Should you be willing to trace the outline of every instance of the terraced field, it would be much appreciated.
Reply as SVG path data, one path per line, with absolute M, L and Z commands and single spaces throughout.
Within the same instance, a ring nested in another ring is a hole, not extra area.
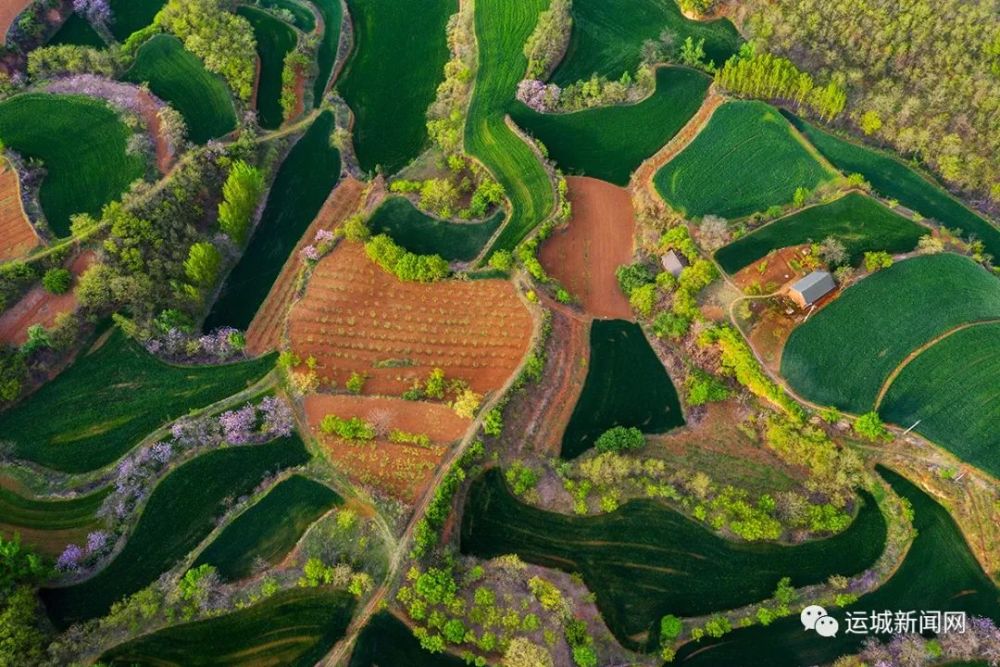
M 239 666 L 278 665 L 293 667 L 307 667 L 316 663 L 345 632 L 355 607 L 354 598 L 345 592 L 325 589 L 290 589 L 251 607 L 219 617 L 171 627 L 139 638 L 110 650 L 101 657 L 101 662 L 110 665 L 147 665 L 151 667 L 214 665 L 234 667 Z
M 252 7 L 239 7 L 238 13 L 250 22 L 255 36 L 260 67 L 259 79 L 256 95 L 256 106 L 259 124 L 266 129 L 277 129 L 283 121 L 284 115 L 281 103 L 282 79 L 285 57 L 297 44 L 298 36 L 293 28 L 268 13 Z
M 318 70 L 313 86 L 314 106 L 318 106 L 324 96 L 331 79 L 334 65 L 336 61 L 340 37 L 342 18 L 342 6 L 340 0 L 311 0 L 321 16 L 323 23 L 323 33 L 317 51 L 316 59 Z
M 567 114 L 540 114 L 518 102 L 512 107 L 511 116 L 518 125 L 545 145 L 551 156 L 566 173 L 583 174 L 624 186 L 628 183 L 630 174 L 641 162 L 655 153 L 686 124 L 699 108 L 706 95 L 710 79 L 700 72 L 682 68 L 671 67 L 657 69 L 655 93 L 637 104 L 604 107 Z
M 222 78 L 207 71 L 201 61 L 185 49 L 180 41 L 173 36 L 162 34 L 149 39 L 139 50 L 134 63 L 125 76 L 126 80 L 136 83 L 147 83 L 152 93 L 169 103 L 184 117 L 188 130 L 188 140 L 198 144 L 203 144 L 210 139 L 221 137 L 235 129 L 237 119 L 229 89 Z
M 678 45 L 689 36 L 696 42 L 704 37 L 706 57 L 720 65 L 736 52 L 742 40 L 734 26 L 727 20 L 703 22 L 692 21 L 684 17 L 673 0 L 574 0 L 572 7 L 573 26 L 570 44 L 563 59 L 553 74 L 552 81 L 563 86 L 596 75 L 616 79 L 626 72 L 634 74 L 642 59 L 641 53 L 644 42 L 658 39 L 664 30 L 672 32 Z
M 465 130 L 465 145 L 468 152 L 481 160 L 504 187 L 511 206 L 510 216 L 490 250 L 511 249 L 551 214 L 554 203 L 554 195 L 548 175 L 534 151 L 506 124 L 505 115 L 527 66 L 522 48 L 537 22 L 538 14 L 547 8 L 549 0 L 524 0 L 517 2 L 502 0 L 478 0 L 475 15 L 476 32 L 479 45 L 479 67 Z
M 717 251 L 715 257 L 724 270 L 731 274 L 765 257 L 774 250 L 806 243 L 818 243 L 829 237 L 834 237 L 843 244 L 848 253 L 848 264 L 857 265 L 866 251 L 885 250 L 892 254 L 909 252 L 915 248 L 921 236 L 930 233 L 928 229 L 890 210 L 866 195 L 854 192 L 829 203 L 811 207 L 775 221 L 733 242 Z
M 81 212 L 98 215 L 104 205 L 117 198 L 134 180 L 143 176 L 145 165 L 142 156 L 127 154 L 127 144 L 131 133 L 121 121 L 118 115 L 102 101 L 79 96 L 28 93 L 9 98 L 0 103 L 0 138 L 6 146 L 25 157 L 41 160 L 47 171 L 39 192 L 39 200 L 50 227 L 58 237 L 70 235 L 70 215 Z
M 68 543 L 83 543 L 88 532 L 98 529 L 102 524 L 97 515 L 98 509 L 110 490 L 106 488 L 75 498 L 62 500 L 40 499 L 21 495 L 13 490 L 0 487 L 0 534 L 9 539 L 18 533 L 24 542 L 50 558 L 56 558 Z
M 562 440 L 561 457 L 573 458 L 587 451 L 602 433 L 615 426 L 637 427 L 645 433 L 662 433 L 685 423 L 676 391 L 666 371 L 637 324 L 619 320 L 594 320 L 591 326 L 590 338 L 591 352 L 586 381 Z
M 449 654 L 433 654 L 424 650 L 409 628 L 391 613 L 384 611 L 373 616 L 359 636 L 348 667 L 386 667 L 393 665 L 412 667 L 461 667 L 466 664 L 463 660 Z
M 734 542 L 723 539 L 696 522 L 653 500 L 630 501 L 613 513 L 582 517 L 548 512 L 520 502 L 507 487 L 500 471 L 494 468 L 472 483 L 464 511 L 461 534 L 461 552 L 486 558 L 514 552 L 525 561 L 582 575 L 588 589 L 596 594 L 598 608 L 611 631 L 625 646 L 638 647 L 646 644 L 641 635 L 656 626 L 663 615 L 693 616 L 734 608 L 770 597 L 780 577 L 789 576 L 796 587 L 819 582 L 834 574 L 852 575 L 864 570 L 880 556 L 886 539 L 886 524 L 872 497 L 864 494 L 863 503 L 851 527 L 835 536 L 790 547 L 773 544 Z M 653 632 L 650 645 L 658 639 Z
M 798 187 L 812 188 L 833 178 L 835 174 L 819 162 L 794 132 L 792 127 L 772 106 L 756 101 L 733 101 L 725 104 L 715 112 L 708 125 L 681 153 L 663 167 L 654 177 L 655 188 L 670 205 L 688 216 L 717 215 L 729 218 L 740 217 L 791 201 Z
M 264 476 L 281 469 L 305 463 L 310 458 L 297 435 L 262 445 L 223 448 L 203 454 L 175 469 L 156 486 L 125 546 L 108 566 L 95 576 L 81 583 L 67 587 L 42 589 L 42 597 L 50 616 L 57 627 L 64 628 L 72 623 L 106 614 L 114 602 L 145 587 L 187 554 L 212 531 L 215 520 L 225 512 L 227 498 L 236 498 L 252 491 Z
M 458 0 L 432 0 L 422 3 L 417 12 L 407 0 L 347 0 L 354 31 L 354 52 L 343 73 L 337 87 L 355 115 L 354 146 L 362 171 L 373 172 L 379 165 L 384 173 L 393 175 L 419 154 L 427 140 L 426 111 L 433 99 L 449 54 L 445 31 L 448 18 L 458 10 Z
M 116 329 L 102 345 L 80 356 L 71 367 L 12 409 L 0 414 L 0 440 L 13 441 L 15 456 L 63 472 L 83 472 L 98 469 L 118 459 L 154 429 L 185 414 L 190 410 L 203 407 L 236 393 L 265 375 L 274 365 L 276 356 L 270 355 L 248 362 L 212 367 L 185 367 L 165 364 L 146 352 Z
M 111 23 L 111 32 L 119 42 L 123 42 L 134 32 L 151 24 L 155 16 L 166 3 L 166 0 L 108 0 L 115 20 Z
M 258 562 L 274 565 L 280 563 L 310 526 L 333 506 L 342 502 L 341 498 L 327 486 L 298 475 L 295 475 L 277 485 L 260 500 L 225 528 L 221 534 L 199 555 L 192 567 L 207 564 L 215 566 L 223 580 L 237 580 L 252 575 Z
M 500 210 L 486 221 L 473 223 L 453 223 L 432 217 L 420 211 L 405 197 L 390 197 L 374 212 L 369 220 L 369 226 L 375 234 L 382 233 L 390 235 L 396 242 L 412 252 L 419 254 L 437 254 L 450 261 L 470 261 L 478 255 L 503 221 L 504 214 Z

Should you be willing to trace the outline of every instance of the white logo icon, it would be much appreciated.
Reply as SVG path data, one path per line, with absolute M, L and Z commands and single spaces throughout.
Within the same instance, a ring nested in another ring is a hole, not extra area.
M 804 608 L 800 615 L 800 619 L 803 625 L 806 630 L 815 630 L 818 635 L 825 637 L 835 637 L 839 629 L 839 624 L 837 620 L 827 614 L 826 610 L 822 607 L 818 605 L 812 605 Z

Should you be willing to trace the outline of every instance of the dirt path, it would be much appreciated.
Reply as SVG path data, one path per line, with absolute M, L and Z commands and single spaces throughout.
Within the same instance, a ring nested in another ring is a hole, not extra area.
M 174 158 L 174 147 L 168 143 L 162 130 L 162 123 L 158 113 L 159 109 L 156 99 L 148 92 L 144 91 L 138 94 L 139 111 L 145 121 L 154 144 L 156 165 L 158 170 L 162 175 L 166 175 L 169 171 Z
M 28 6 L 32 4 L 33 0 L 3 0 L 0 4 L 0 45 L 5 44 L 7 33 L 13 24 L 18 15 L 25 10 Z
M 0 162 L 0 261 L 6 261 L 20 257 L 39 245 L 41 242 L 34 228 L 30 223 L 23 210 L 18 172 L 5 160 Z
M 73 290 L 58 295 L 47 292 L 42 285 L 38 284 L 33 287 L 20 301 L 0 316 L 0 342 L 15 345 L 22 345 L 27 339 L 27 329 L 34 324 L 41 324 L 47 328 L 52 326 L 60 313 L 74 311 L 77 306 L 77 300 Z M 94 252 L 89 250 L 76 256 L 68 267 L 76 280 L 96 259 Z

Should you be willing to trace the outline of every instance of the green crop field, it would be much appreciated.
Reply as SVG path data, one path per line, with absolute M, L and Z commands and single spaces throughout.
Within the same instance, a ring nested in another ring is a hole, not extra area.
M 911 482 L 891 471 L 880 467 L 879 472 L 901 496 L 910 501 L 915 514 L 914 523 L 917 535 L 901 566 L 886 584 L 844 609 L 828 609 L 840 622 L 841 631 L 836 637 L 819 640 L 814 634 L 805 632 L 797 613 L 768 625 L 735 630 L 719 640 L 707 639 L 681 647 L 674 663 L 688 667 L 714 667 L 720 665 L 740 665 L 744 667 L 794 667 L 832 663 L 838 656 L 859 653 L 863 643 L 873 635 L 843 633 L 846 611 L 866 613 L 889 610 L 965 611 L 969 616 L 984 616 L 1000 623 L 1000 590 L 991 582 L 968 547 L 960 530 L 946 510 Z
M 48 42 L 48 46 L 63 45 L 68 44 L 73 45 L 88 46 L 100 49 L 106 48 L 105 42 L 84 17 L 74 12 L 66 20 L 59 29 Z
M 915 248 L 921 236 L 930 232 L 926 228 L 897 214 L 866 195 L 853 192 L 830 203 L 811 207 L 780 219 L 746 235 L 717 251 L 715 257 L 725 271 L 733 273 L 765 257 L 773 250 L 811 242 L 819 243 L 828 237 L 833 237 L 843 243 L 849 254 L 849 263 L 857 266 L 866 251 L 884 250 L 894 254 L 908 252 Z
M 207 406 L 239 391 L 261 378 L 274 366 L 276 356 L 270 355 L 246 362 L 221 366 L 175 366 L 161 362 L 116 330 L 98 350 L 81 355 L 71 367 L 12 409 L 0 415 L 0 439 L 13 442 L 16 456 L 59 471 L 77 473 L 98 469 L 118 459 L 150 432 L 196 408 Z
M 794 133 L 794 129 L 773 107 L 757 101 L 734 101 L 725 104 L 717 110 L 706 128 L 678 155 L 661 169 L 654 178 L 656 188 L 668 203 L 688 216 L 711 214 L 734 218 L 743 216 L 791 201 L 798 186 L 811 189 L 836 175 L 818 161 Z
M 18 527 L 50 531 L 92 527 L 96 528 L 99 524 L 96 514 L 102 503 L 110 491 L 110 487 L 103 488 L 86 495 L 64 500 L 55 500 L 27 498 L 0 486 L 0 525 L 14 528 Z
M 438 254 L 448 260 L 468 261 L 474 259 L 482 250 L 502 222 L 504 214 L 501 210 L 485 221 L 476 223 L 454 223 L 440 220 L 425 214 L 413 206 L 409 200 L 403 197 L 392 197 L 385 201 L 371 216 L 368 224 L 374 233 L 388 233 L 395 241 L 410 251 L 419 254 Z
M 710 81 L 704 74 L 693 70 L 672 67 L 658 69 L 656 77 L 656 90 L 653 95 L 637 104 L 604 107 L 567 114 L 540 114 L 517 102 L 510 115 L 517 124 L 544 144 L 550 155 L 565 172 L 603 179 L 622 186 L 626 185 L 632 172 L 644 160 L 655 153 L 674 136 L 697 111 L 705 97 Z
M 292 149 L 280 167 L 269 192 L 265 210 L 244 254 L 227 279 L 221 295 L 209 314 L 205 326 L 206 331 L 227 325 L 246 330 L 267 295 L 294 247 L 315 217 L 341 175 L 340 153 L 330 146 L 329 138 L 334 126 L 333 114 L 326 110 L 314 122 Z
M 344 592 L 325 589 L 292 589 L 281 592 L 251 607 L 210 619 L 170 627 L 123 644 L 105 653 L 99 661 L 111 665 L 146 665 L 153 667 L 214 665 L 233 667 L 239 666 L 278 665 L 289 667 L 312 667 L 345 634 L 356 604 L 352 596 Z
M 436 88 L 443 77 L 443 68 L 449 56 L 445 30 L 448 18 L 458 10 L 458 0 L 435 0 L 421 3 L 420 11 L 413 11 L 412 4 L 404 0 L 347 0 L 354 29 L 354 51 L 337 87 L 355 115 L 354 146 L 362 171 L 373 172 L 379 165 L 387 175 L 397 172 L 419 154 L 427 141 L 426 110 L 435 97 Z
M 118 114 L 102 101 L 81 96 L 30 93 L 13 97 L 0 103 L 0 138 L 6 147 L 16 151 L 26 158 L 42 160 L 47 172 L 40 188 L 39 199 L 51 229 L 57 236 L 64 237 L 70 235 L 70 216 L 80 212 L 99 215 L 103 206 L 121 195 L 132 181 L 143 176 L 146 162 L 140 155 L 128 155 L 127 145 L 131 132 L 122 122 Z
M 588 450 L 602 433 L 614 426 L 639 427 L 644 433 L 661 433 L 684 423 L 678 396 L 669 376 L 637 324 L 618 320 L 594 320 L 591 325 L 590 338 L 591 355 L 585 384 L 562 439 L 561 457 L 573 458 Z
M 283 559 L 313 522 L 343 500 L 327 486 L 303 477 L 295 475 L 277 485 L 258 502 L 234 520 L 199 556 L 193 566 L 208 564 L 215 566 L 224 580 L 237 580 L 251 575 L 258 560 L 274 565 Z
M 916 430 L 947 449 L 963 460 L 979 467 L 995 477 L 1000 477 L 1000 434 L 996 428 L 1000 413 L 1000 320 L 996 323 L 974 326 L 957 332 L 928 348 L 907 365 L 893 382 L 880 407 L 880 412 L 885 420 L 907 427 L 920 420 Z
M 316 7 L 323 20 L 324 30 L 317 52 L 316 58 L 318 70 L 313 89 L 315 106 L 319 106 L 332 75 L 338 52 L 342 19 L 342 8 L 340 0 L 312 0 L 312 4 Z
M 295 48 L 298 39 L 296 31 L 292 27 L 268 13 L 256 8 L 243 6 L 238 9 L 238 14 L 246 18 L 252 26 L 257 45 L 257 53 L 260 60 L 260 70 L 256 101 L 259 123 L 264 129 L 276 129 L 282 124 L 284 117 L 281 101 L 283 68 L 286 55 Z
M 294 25 L 304 32 L 309 33 L 313 32 L 316 28 L 316 22 L 314 14 L 303 4 L 297 0 L 260 0 L 260 6 L 268 9 L 279 10 L 283 10 L 289 12 L 293 18 Z
M 935 337 L 965 323 L 1000 317 L 1000 281 L 967 258 L 950 254 L 940 254 L 909 259 L 868 277 L 848 289 L 838 298 L 793 331 L 782 353 L 781 372 L 793 389 L 812 401 L 858 413 L 872 409 L 880 387 L 894 369 L 912 352 Z
M 455 656 L 447 654 L 433 654 L 423 649 L 408 627 L 404 623 L 387 611 L 383 611 L 374 615 L 361 632 L 359 636 L 348 667 L 387 667 L 391 666 L 422 667 L 461 667 L 467 663 Z
M 123 549 L 110 564 L 93 577 L 81 583 L 67 587 L 43 589 L 42 596 L 51 618 L 57 626 L 64 628 L 73 623 L 105 614 L 114 602 L 145 587 L 196 547 L 213 529 L 215 520 L 224 513 L 228 500 L 251 492 L 265 475 L 281 469 L 306 463 L 309 456 L 297 435 L 262 445 L 223 448 L 203 454 L 175 469 L 155 487 L 132 534 Z
M 549 177 L 534 151 L 507 125 L 505 117 L 527 65 L 522 49 L 537 22 L 538 14 L 547 8 L 549 0 L 521 0 L 515 3 L 504 0 L 479 0 L 476 5 L 476 32 L 479 43 L 479 66 L 465 131 L 466 151 L 481 160 L 504 187 L 512 208 L 511 214 L 491 249 L 511 249 L 551 214 L 554 203 L 554 195 Z
M 149 39 L 139 50 L 134 63 L 126 75 L 127 80 L 137 83 L 147 82 L 152 93 L 171 104 L 183 116 L 188 128 L 188 138 L 194 143 L 203 144 L 210 139 L 220 137 L 235 129 L 237 120 L 233 102 L 226 84 L 220 77 L 207 71 L 199 58 L 184 49 L 182 43 L 173 36 L 162 34 Z
M 562 61 L 553 74 L 552 81 L 563 86 L 596 74 L 617 80 L 625 71 L 633 75 L 641 62 L 641 52 L 644 41 L 658 39 L 664 29 L 676 34 L 678 47 L 689 35 L 696 42 L 704 37 L 706 57 L 720 65 L 736 52 L 742 40 L 732 23 L 726 19 L 706 22 L 692 21 L 683 16 L 673 0 L 574 0 L 572 7 L 573 25 L 570 44 Z
M 846 174 L 859 173 L 883 196 L 896 199 L 905 206 L 941 223 L 948 228 L 961 230 L 965 237 L 973 236 L 984 242 L 987 251 L 995 258 L 1000 258 L 1000 229 L 972 211 L 940 187 L 923 176 L 896 157 L 889 154 L 838 138 L 811 125 L 789 113 L 783 112 L 791 121 L 833 165 Z
M 166 4 L 166 0 L 109 0 L 110 5 L 114 19 L 111 25 L 111 31 L 113 35 L 119 42 L 123 42 L 134 32 L 151 24 L 157 13 Z
M 780 578 L 788 576 L 796 587 L 823 581 L 833 574 L 853 575 L 869 567 L 883 551 L 887 526 L 873 499 L 865 493 L 863 505 L 851 526 L 840 534 L 790 547 L 775 544 L 736 542 L 723 539 L 701 525 L 658 502 L 646 499 L 629 501 L 614 513 L 584 517 L 548 512 L 520 502 L 507 487 L 501 472 L 494 468 L 472 483 L 463 515 L 461 534 L 461 552 L 487 558 L 515 552 L 523 561 L 581 574 L 589 590 L 596 594 L 598 608 L 609 628 L 625 646 L 636 646 L 635 635 L 657 626 L 662 615 L 694 616 L 737 607 L 770 598 Z

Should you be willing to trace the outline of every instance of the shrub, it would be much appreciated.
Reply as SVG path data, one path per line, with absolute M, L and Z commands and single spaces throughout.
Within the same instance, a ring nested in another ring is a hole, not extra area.
M 716 377 L 700 369 L 694 369 L 685 380 L 685 387 L 687 391 L 687 403 L 692 406 L 698 406 L 706 403 L 722 401 L 729 397 L 731 393 L 727 387 Z
M 641 263 L 620 266 L 616 271 L 616 276 L 621 290 L 626 296 L 630 296 L 634 290 L 644 285 L 654 282 L 654 276 L 648 267 Z
M 536 486 L 539 479 L 539 473 L 534 469 L 517 460 L 512 466 L 505 471 L 505 477 L 508 483 L 516 495 L 520 496 L 532 490 Z
M 630 427 L 616 426 L 606 431 L 597 438 L 596 443 L 596 449 L 601 452 L 618 452 L 640 448 L 644 446 L 645 440 L 641 431 L 635 427 Z
M 864 255 L 864 264 L 867 271 L 871 272 L 875 272 L 892 266 L 893 262 L 892 256 L 888 253 L 884 251 L 879 251 L 875 252 L 866 252 Z
M 491 255 L 489 261 L 489 266 L 500 271 L 509 272 L 513 266 L 513 256 L 509 251 L 503 250 L 498 250 Z
M 661 645 L 670 645 L 679 637 L 683 629 L 682 621 L 677 617 L 673 615 L 666 615 L 661 618 L 660 629 L 660 641 Z
M 486 435 L 494 437 L 498 436 L 502 433 L 503 427 L 503 414 L 501 408 L 495 407 L 486 413 L 483 423 L 483 431 Z
M 394 275 L 401 280 L 416 282 L 432 282 L 445 278 L 449 273 L 448 262 L 438 255 L 418 255 L 405 250 L 384 233 L 371 238 L 365 244 L 365 250 L 368 257 L 386 271 Z
M 353 372 L 348 379 L 345 384 L 346 389 L 353 394 L 360 394 L 362 391 L 367 378 L 365 374 L 356 372 Z
M 655 318 L 652 328 L 655 335 L 660 338 L 667 337 L 677 339 L 684 337 L 688 332 L 692 321 L 688 318 L 668 311 L 664 311 Z
M 52 268 L 45 272 L 42 280 L 45 290 L 53 294 L 64 294 L 68 291 L 72 282 L 72 275 L 69 270 L 62 268 Z
M 637 287 L 632 290 L 629 297 L 629 303 L 640 315 L 647 317 L 651 315 L 656 301 L 656 286 L 652 283 L 648 283 Z
M 320 423 L 320 430 L 324 433 L 330 435 L 336 435 L 347 440 L 355 441 L 364 440 L 372 440 L 377 436 L 375 427 L 359 417 L 344 419 L 332 414 L 327 414 Z
M 853 427 L 855 433 L 871 441 L 887 440 L 891 438 L 889 431 L 886 429 L 877 412 L 871 411 L 858 417 L 855 421 Z

